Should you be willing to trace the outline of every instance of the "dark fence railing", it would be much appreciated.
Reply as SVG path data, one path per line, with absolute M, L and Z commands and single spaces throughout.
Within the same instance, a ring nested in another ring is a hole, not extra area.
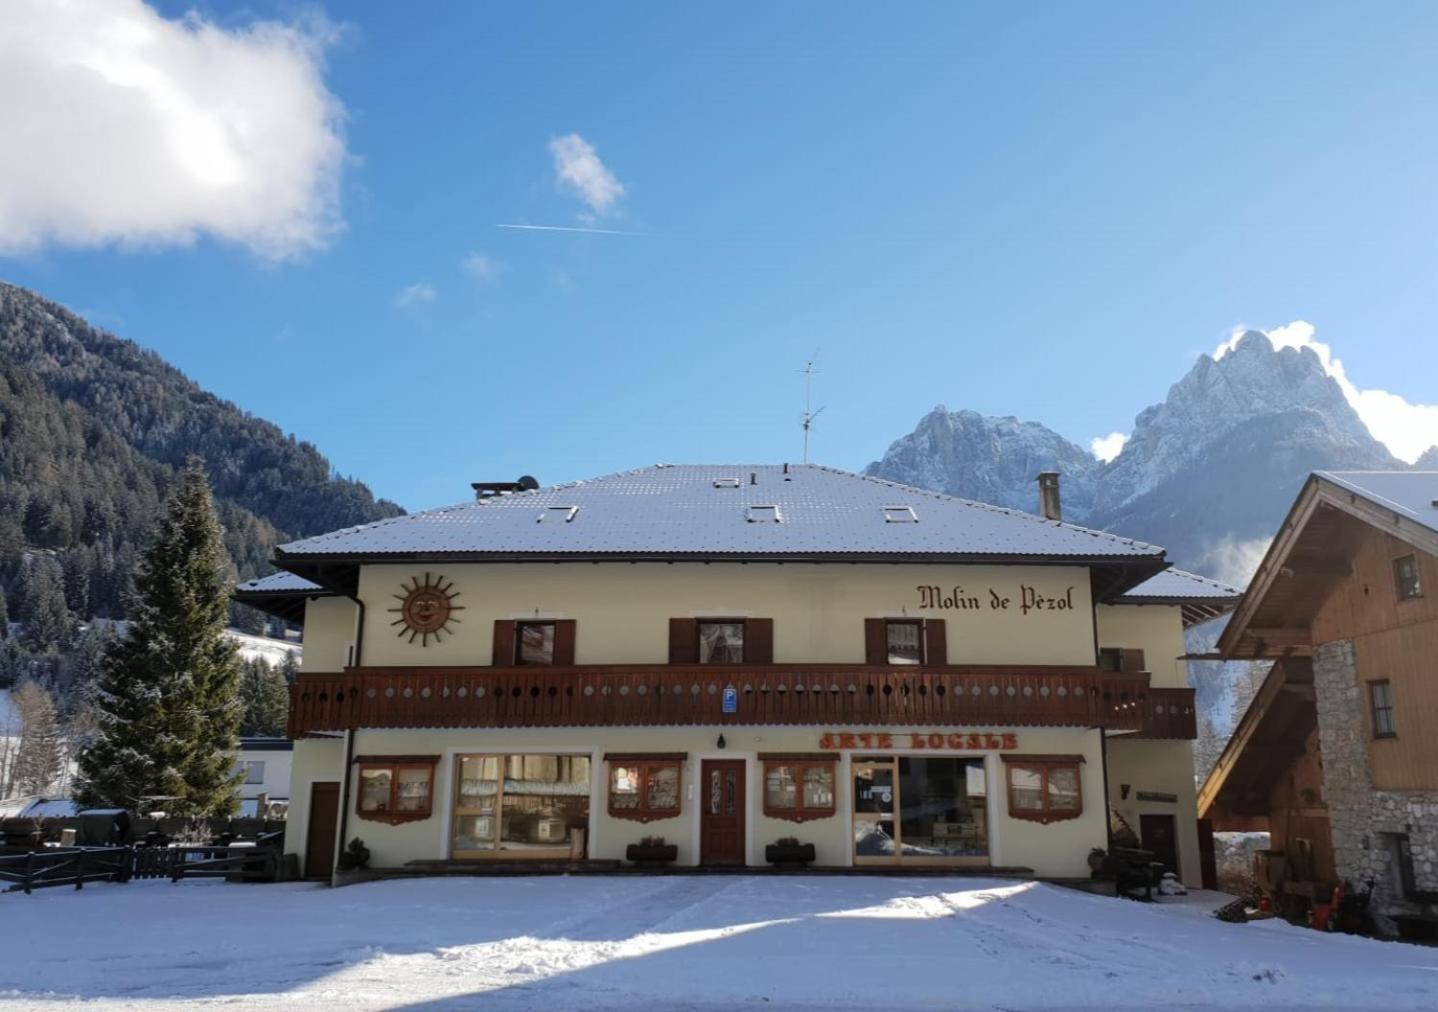
M 143 847 L 124 846 L 120 847 L 99 847 L 53 848 L 0 857 L 0 883 L 9 883 L 8 892 L 21 891 L 29 895 L 34 889 L 69 885 L 80 890 L 87 882 L 127 882 L 133 879 L 167 878 L 176 882 L 186 878 L 235 877 L 250 881 L 271 881 L 277 876 L 278 851 L 272 847 L 229 847 L 211 846 Z
M 1150 689 L 1147 673 L 1124 674 L 1083 667 L 936 667 L 884 668 L 860 665 L 681 666 L 679 665 L 546 668 L 352 668 L 339 675 L 302 675 L 291 687 L 289 735 L 370 727 L 498 727 L 695 725 L 1064 726 L 1097 727 L 1169 738 L 1194 738 L 1192 689 Z M 733 691 L 732 713 L 723 705 L 727 689 Z

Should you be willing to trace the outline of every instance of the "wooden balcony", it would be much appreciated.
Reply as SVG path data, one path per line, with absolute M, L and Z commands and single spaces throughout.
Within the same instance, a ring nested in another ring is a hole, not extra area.
M 407 728 L 785 725 L 903 727 L 1026 726 L 1100 727 L 1153 738 L 1190 739 L 1196 737 L 1194 698 L 1191 689 L 1151 689 L 1147 673 L 1120 674 L 1087 667 L 876 667 L 861 665 L 772 665 L 752 667 L 642 665 L 638 666 L 352 668 L 339 675 L 302 675 L 291 687 L 289 736 L 363 728 Z M 731 685 L 737 692 L 735 713 L 723 713 L 724 689 Z

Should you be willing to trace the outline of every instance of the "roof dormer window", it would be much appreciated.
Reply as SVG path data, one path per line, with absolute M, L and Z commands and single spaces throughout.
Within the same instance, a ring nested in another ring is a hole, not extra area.
M 545 507 L 537 518 L 537 522 L 546 523 L 571 523 L 577 514 L 579 508 L 576 504 L 570 506 L 551 506 Z
M 749 505 L 746 510 L 746 520 L 751 523 L 782 522 L 782 516 L 778 505 Z
M 886 523 L 918 523 L 917 515 L 911 506 L 890 506 L 883 508 L 884 519 Z

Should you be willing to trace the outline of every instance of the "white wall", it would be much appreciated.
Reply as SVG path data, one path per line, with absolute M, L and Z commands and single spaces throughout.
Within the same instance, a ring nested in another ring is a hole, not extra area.
M 1186 662 L 1179 659 L 1186 651 L 1180 606 L 1170 605 L 1099 605 L 1096 612 L 1099 648 L 1127 648 L 1144 650 L 1146 667 L 1152 675 L 1151 685 L 1158 688 L 1182 688 L 1188 686 Z
M 1127 820 L 1135 832 L 1140 832 L 1142 814 L 1171 815 L 1175 817 L 1178 842 L 1179 873 L 1185 884 L 1193 888 L 1201 888 L 1201 869 L 1198 847 L 1196 799 L 1192 743 L 1187 741 L 1145 740 L 1116 735 L 1108 740 L 1109 804 Z M 1174 794 L 1177 799 L 1175 803 L 1138 800 L 1140 792 Z M 1129 798 L 1123 799 L 1121 787 L 1129 785 Z

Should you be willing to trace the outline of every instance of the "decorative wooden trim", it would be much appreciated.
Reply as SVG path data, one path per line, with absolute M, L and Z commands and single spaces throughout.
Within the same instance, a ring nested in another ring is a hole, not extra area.
M 684 752 L 651 753 L 645 752 L 619 753 L 604 753 L 603 760 L 607 762 L 613 762 L 633 764 L 644 763 L 671 763 L 687 761 L 688 753 Z
M 437 755 L 357 755 L 350 761 L 353 763 L 379 765 L 438 765 L 441 757 Z
M 698 620 L 691 618 L 670 618 L 669 623 L 669 664 L 698 664 Z
M 760 787 L 764 816 L 780 820 L 799 823 L 832 817 L 836 814 L 839 785 L 835 758 L 809 759 L 767 758 L 760 756 L 763 763 Z M 804 771 L 810 768 L 825 768 L 829 770 L 833 789 L 833 801 L 828 807 L 818 808 L 804 805 Z M 794 770 L 795 788 L 795 808 L 786 808 L 771 806 L 767 789 L 769 773 L 772 767 L 789 767 Z
M 769 618 L 751 618 L 743 620 L 744 633 L 743 656 L 745 665 L 765 665 L 773 663 L 773 620 Z
M 432 815 L 436 762 L 429 757 L 421 757 L 421 761 L 402 761 L 406 757 L 368 757 L 375 761 L 361 763 L 356 777 L 362 777 L 367 770 L 387 770 L 391 774 L 389 808 L 381 812 L 362 809 L 363 790 L 355 790 L 355 816 L 360 819 L 393 825 L 428 820 Z M 402 770 L 421 769 L 427 772 L 425 807 L 422 811 L 399 811 L 398 806 L 399 775 Z
M 605 761 L 611 765 L 606 772 L 606 794 L 608 814 L 613 818 L 645 823 L 679 817 L 683 812 L 683 765 L 688 753 L 639 755 L 625 759 L 622 754 L 605 755 Z M 650 778 L 660 770 L 673 769 L 676 775 L 675 805 L 671 808 L 652 808 L 648 806 L 647 791 Z M 614 781 L 614 769 L 616 765 L 638 769 L 639 781 L 638 804 L 631 808 L 617 808 L 615 804 Z
M 1008 814 L 1010 818 L 1047 824 L 1079 818 L 1084 811 L 1082 777 L 1078 766 L 1084 761 L 1080 756 L 1004 756 Z M 1020 809 L 1015 804 L 1015 790 L 1012 772 L 1017 768 L 1025 768 L 1040 774 L 1040 790 L 1044 808 L 1040 809 Z M 1078 796 L 1076 807 L 1059 809 L 1050 808 L 1049 777 L 1054 769 L 1073 769 Z
M 824 751 L 822 752 L 758 753 L 757 760 L 764 762 L 772 762 L 777 764 L 799 762 L 819 763 L 824 762 L 837 762 L 841 757 L 841 753 L 837 752 Z
M 923 625 L 924 665 L 947 665 L 946 623 L 944 619 L 926 618 Z

